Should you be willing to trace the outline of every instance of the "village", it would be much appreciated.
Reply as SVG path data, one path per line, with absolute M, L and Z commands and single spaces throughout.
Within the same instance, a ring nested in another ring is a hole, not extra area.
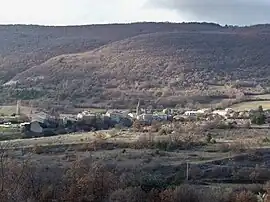
M 12 128 L 22 135 L 22 138 L 27 138 L 47 136 L 53 136 L 57 135 L 102 130 L 108 130 L 113 128 L 122 129 L 134 128 L 135 125 L 139 125 L 143 132 L 148 132 L 151 125 L 158 123 L 164 128 L 169 127 L 173 123 L 179 123 L 184 124 L 188 122 L 204 125 L 215 120 L 218 127 L 229 128 L 269 128 L 270 116 L 270 110 L 263 110 L 262 107 L 247 111 L 237 111 L 231 108 L 221 109 L 213 109 L 209 108 L 194 110 L 173 109 L 151 110 L 147 110 L 140 106 L 140 100 L 138 103 L 136 110 L 108 110 L 104 113 L 88 111 L 83 111 L 77 114 L 70 114 L 48 113 L 39 111 L 26 115 L 21 113 L 21 102 L 17 101 L 16 112 L 10 117 L 1 117 L 1 121 L 2 135 L 9 130 L 12 134 Z

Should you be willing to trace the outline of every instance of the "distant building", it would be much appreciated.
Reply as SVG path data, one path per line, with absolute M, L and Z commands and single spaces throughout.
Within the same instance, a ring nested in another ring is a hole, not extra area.
M 116 111 L 107 111 L 105 115 L 105 116 L 110 117 L 110 118 L 113 122 L 120 123 L 120 121 L 123 116 L 124 115 L 120 112 Z
M 187 111 L 183 114 L 186 116 L 197 116 L 197 114 L 201 114 L 197 111 Z
M 85 120 L 94 119 L 96 116 L 96 114 L 91 113 L 87 111 L 84 111 L 82 112 L 77 115 L 77 119 L 80 120 Z
M 137 118 L 136 117 L 136 114 L 134 113 L 128 113 L 128 116 L 133 119 Z
M 147 123 L 151 123 L 153 119 L 153 114 L 142 114 L 137 116 L 137 120 L 142 121 Z
M 160 121 L 167 121 L 168 119 L 168 115 L 166 114 L 154 114 L 153 116 L 153 120 Z
M 33 122 L 21 124 L 22 129 L 22 133 L 23 131 L 25 135 L 27 137 L 38 137 L 43 136 L 43 131 L 44 133 L 42 126 L 40 125 L 42 124 L 37 121 L 31 121 Z
M 206 114 L 207 114 L 212 112 L 212 109 L 208 108 L 203 108 L 205 109 L 201 109 L 197 110 L 197 113 Z
M 212 112 L 212 114 L 221 116 L 225 118 L 229 118 L 227 117 L 234 112 L 234 110 L 230 108 L 226 108 L 225 110 L 216 110 Z
M 42 134 L 43 130 L 43 129 L 40 124 L 36 121 L 32 122 L 30 124 L 30 131 L 38 134 Z

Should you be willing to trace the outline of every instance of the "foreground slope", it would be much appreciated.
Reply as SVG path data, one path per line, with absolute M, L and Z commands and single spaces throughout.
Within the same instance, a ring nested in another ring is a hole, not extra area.
M 106 103 L 131 104 L 139 97 L 144 100 L 161 101 L 167 100 L 172 104 L 176 103 L 187 95 L 187 91 L 196 91 L 200 94 L 206 93 L 207 88 L 211 85 L 217 85 L 239 80 L 245 81 L 256 80 L 262 83 L 266 82 L 270 74 L 268 66 L 270 62 L 270 35 L 266 32 L 257 32 L 252 28 L 233 29 L 228 28 L 217 30 L 190 30 L 144 34 L 112 43 L 88 52 L 78 54 L 62 55 L 51 59 L 40 65 L 35 66 L 16 76 L 13 80 L 19 81 L 22 86 L 27 87 L 34 85 L 47 92 L 47 97 L 54 100 L 68 100 L 93 103 L 102 101 Z

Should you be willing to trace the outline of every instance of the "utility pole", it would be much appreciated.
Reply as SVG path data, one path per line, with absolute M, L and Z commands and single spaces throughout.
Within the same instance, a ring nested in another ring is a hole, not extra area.
M 186 180 L 188 183 L 189 177 L 189 163 L 187 161 L 186 166 Z

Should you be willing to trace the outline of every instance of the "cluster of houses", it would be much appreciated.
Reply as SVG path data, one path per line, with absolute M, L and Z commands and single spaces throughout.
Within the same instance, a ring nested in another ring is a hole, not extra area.
M 44 112 L 35 113 L 30 116 L 28 122 L 24 122 L 20 124 L 22 132 L 26 137 L 49 136 L 53 135 L 64 134 L 81 131 L 104 130 L 116 127 L 127 128 L 132 126 L 135 121 L 145 125 L 150 125 L 154 122 L 193 121 L 200 120 L 207 121 L 219 118 L 225 121 L 230 122 L 244 124 L 250 121 L 253 111 L 236 111 L 230 108 L 228 108 L 221 110 L 214 110 L 209 108 L 189 111 L 181 111 L 174 109 L 165 109 L 161 111 L 153 110 L 146 110 L 141 108 L 139 101 L 135 112 L 131 112 L 130 110 L 109 110 L 105 113 L 97 113 L 86 111 L 84 111 L 76 115 L 66 114 L 58 114 L 50 115 Z M 270 112 L 266 111 L 265 112 L 266 117 L 270 117 Z M 17 109 L 18 113 L 21 110 Z
M 227 108 L 223 110 L 213 110 L 209 108 L 205 108 L 207 109 L 201 109 L 194 111 L 186 111 L 184 114 L 184 116 L 189 117 L 195 117 L 204 116 L 213 117 L 218 116 L 226 119 L 231 118 L 235 116 L 236 111 L 235 111 L 231 108 Z

